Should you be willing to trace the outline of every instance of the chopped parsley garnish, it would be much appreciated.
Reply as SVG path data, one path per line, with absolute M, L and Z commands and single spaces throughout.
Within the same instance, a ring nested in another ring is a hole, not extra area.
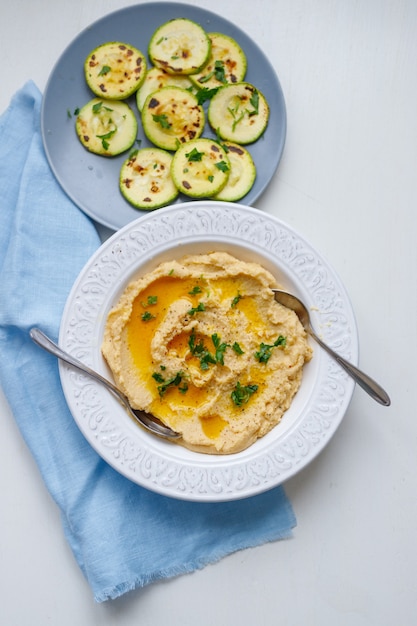
M 92 106 L 92 110 L 94 114 L 98 114 L 103 107 L 105 110 L 110 112 L 114 110 L 109 107 L 105 106 L 102 101 L 99 101 Z
M 191 354 L 200 360 L 200 366 L 202 370 L 207 370 L 210 364 L 216 364 L 216 360 L 206 347 L 202 339 L 196 342 L 196 336 L 193 330 L 189 338 L 188 344 Z
M 202 289 L 197 285 L 196 285 L 188 292 L 190 295 L 194 295 L 198 294 L 202 292 Z
M 250 99 L 250 103 L 254 108 L 254 110 L 249 112 L 249 116 L 256 115 L 259 113 L 259 95 L 257 91 L 255 90 L 252 95 Z
M 226 78 L 225 73 L 224 62 L 220 60 L 216 60 L 215 63 L 214 69 L 210 72 L 204 77 L 200 79 L 199 83 L 204 83 L 210 80 L 214 76 L 219 82 L 224 83 L 228 82 Z
M 98 72 L 98 76 L 104 76 L 108 74 L 111 70 L 111 67 L 107 65 L 103 65 L 99 73 Z
M 155 319 L 155 316 L 153 315 L 148 311 L 147 311 L 143 313 L 142 313 L 141 317 L 142 321 L 146 322 L 152 320 L 150 319 Z
M 215 76 L 216 79 L 223 83 L 227 83 L 227 78 L 226 80 L 225 73 L 224 62 L 220 60 L 216 60 L 215 63 L 215 68 L 214 72 Z
M 166 380 L 163 377 L 159 372 L 154 372 L 152 375 L 153 379 L 158 383 L 157 389 L 161 398 L 165 394 L 168 388 L 174 386 L 178 387 L 181 393 L 185 393 L 188 389 L 188 385 L 185 383 L 180 387 L 183 380 L 183 374 L 180 370 L 172 377 Z
M 146 302 L 141 302 L 141 303 L 144 308 L 148 306 L 151 306 L 156 304 L 158 299 L 158 296 L 153 295 L 149 295 Z
M 190 162 L 198 162 L 202 161 L 202 157 L 204 156 L 204 152 L 200 152 L 195 148 L 193 148 L 193 150 L 185 155 Z
M 228 111 L 232 117 L 233 118 L 232 131 L 234 132 L 238 123 L 242 120 L 244 116 L 244 112 L 239 112 L 240 105 L 239 101 L 234 108 L 232 108 L 228 107 Z
M 204 88 L 199 89 L 197 93 L 195 94 L 197 98 L 198 104 L 201 105 L 208 100 L 210 100 L 217 92 L 219 88 L 218 87 L 210 89 L 206 87 L 202 87 Z M 206 82 L 203 80 L 199 82 Z
M 233 118 L 232 129 L 233 133 L 235 131 L 236 127 L 243 119 L 246 113 L 250 117 L 259 114 L 259 95 L 258 91 L 254 90 L 249 101 L 249 102 L 253 108 L 252 110 L 246 109 L 242 110 L 240 101 L 233 107 L 228 107 L 228 111 Z
M 79 107 L 76 107 L 73 112 L 73 113 L 69 110 L 71 109 L 67 109 L 67 117 L 71 119 L 72 117 L 72 115 L 78 116 L 80 111 Z
M 221 161 L 215 164 L 215 165 L 220 171 L 224 172 L 226 172 L 229 170 L 229 166 L 225 161 Z
M 231 306 L 231 308 L 235 308 L 241 299 L 242 297 L 242 296 L 239 291 L 236 296 L 232 299 Z
M 171 123 L 169 123 L 168 118 L 166 114 L 158 115 L 155 114 L 151 116 L 155 122 L 160 124 L 162 128 L 167 129 L 171 128 Z
M 149 295 L 144 303 L 142 300 L 141 304 L 143 308 L 147 308 L 148 306 L 152 306 L 156 304 L 158 300 L 158 296 L 153 295 Z M 141 320 L 146 322 L 152 320 L 150 319 L 155 319 L 155 315 L 152 314 L 148 311 L 145 312 L 141 314 Z
M 212 71 L 205 76 L 199 79 L 199 82 L 202 84 L 209 81 L 212 76 L 214 75 L 214 71 Z
M 205 371 L 206 370 L 208 369 L 210 364 L 216 364 L 215 358 L 212 355 L 209 351 L 205 350 L 200 354 L 202 355 L 198 355 L 200 360 L 200 365 L 201 369 Z
M 202 312 L 205 311 L 205 306 L 203 302 L 199 302 L 199 304 L 195 307 L 191 308 L 188 312 L 189 315 L 193 315 L 198 312 Z
M 221 342 L 221 339 L 217 333 L 214 333 L 211 337 L 213 345 L 215 350 L 213 355 L 210 351 L 204 344 L 203 338 L 197 342 L 195 332 L 193 330 L 189 338 L 188 345 L 192 355 L 199 359 L 201 370 L 207 370 L 210 364 L 214 365 L 217 364 L 224 365 L 224 354 L 228 346 L 225 342 Z
M 240 346 L 238 342 L 234 342 L 231 347 L 237 355 L 241 355 L 245 353 L 244 352 Z
M 96 137 L 102 140 L 102 145 L 105 150 L 107 150 L 109 146 L 108 140 L 117 132 L 117 126 L 116 128 L 102 135 L 96 135 Z
M 236 406 L 241 406 L 247 403 L 252 395 L 257 391 L 259 385 L 253 384 L 244 386 L 238 381 L 234 389 L 231 394 L 231 398 L 233 402 Z
M 198 345 L 200 345 L 202 350 L 204 348 L 202 340 L 197 345 L 196 342 L 196 338 L 194 328 L 191 333 L 188 341 L 188 345 L 190 349 L 192 355 L 195 355 L 198 351 L 199 350 Z
M 220 337 L 216 333 L 211 336 L 211 337 L 213 344 L 215 348 L 215 361 L 221 365 L 224 365 L 224 354 L 228 346 L 229 345 L 223 342 L 222 344 Z
M 262 342 L 260 345 L 259 349 L 254 355 L 257 360 L 261 363 L 267 363 L 271 356 L 273 348 L 279 346 L 284 347 L 286 344 L 286 338 L 280 335 L 276 341 L 272 344 L 266 344 Z

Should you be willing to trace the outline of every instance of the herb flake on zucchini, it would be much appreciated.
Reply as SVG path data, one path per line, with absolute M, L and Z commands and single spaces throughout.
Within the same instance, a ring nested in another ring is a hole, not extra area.
M 182 144 L 188 142 L 201 136 L 204 128 L 205 118 L 203 107 L 199 105 L 196 96 L 187 90 L 178 87 L 168 86 L 151 93 L 147 98 L 143 107 L 141 116 L 144 131 L 150 142 L 163 149 L 174 151 Z
M 199 138 L 181 146 L 174 154 L 171 166 L 171 172 L 173 180 L 179 191 L 188 196 L 196 198 L 210 197 L 220 192 L 227 182 L 230 171 L 230 163 L 225 149 L 216 141 L 206 138 Z
M 211 53 L 208 61 L 202 70 L 199 73 L 189 76 L 193 83 L 200 87 L 214 88 L 229 83 L 238 83 L 243 81 L 246 73 L 247 65 L 247 59 L 242 49 L 234 39 L 227 35 L 220 33 L 208 33 L 211 43 Z
M 136 118 L 132 110 L 126 103 L 116 100 L 107 100 L 95 98 L 80 109 L 75 124 L 77 136 L 85 148 L 91 152 L 108 157 L 117 155 L 131 148 L 137 137 L 138 126 Z
M 248 144 L 257 140 L 263 133 L 267 126 L 269 118 L 269 105 L 263 94 L 253 85 L 245 82 L 235 84 L 231 84 L 220 87 L 217 92 L 212 98 L 208 110 L 208 119 L 211 126 L 221 139 L 241 144 Z
M 211 45 L 210 39 L 204 29 L 197 23 L 186 18 L 175 18 L 159 26 L 152 36 L 148 46 L 148 54 L 151 61 L 154 65 L 163 69 L 170 74 L 191 74 L 199 72 L 206 63 L 210 55 Z
M 122 42 L 108 42 L 102 44 L 93 50 L 87 57 L 84 63 L 84 71 L 87 84 L 96 96 L 108 99 L 126 99 L 138 89 L 144 80 L 146 72 L 146 59 L 143 53 L 136 48 Z
M 123 164 L 120 173 L 119 184 L 121 192 L 128 202 L 137 208 L 150 210 L 164 206 L 175 200 L 179 193 L 171 177 L 170 170 L 173 156 L 169 153 L 157 148 L 144 148 L 133 152 Z
M 228 158 L 230 163 L 230 174 L 227 182 L 223 189 L 214 196 L 213 199 L 223 201 L 234 202 L 244 197 L 250 190 L 255 182 L 256 174 L 256 167 L 250 153 L 244 146 L 230 142 L 225 142 L 221 145 L 226 149 Z

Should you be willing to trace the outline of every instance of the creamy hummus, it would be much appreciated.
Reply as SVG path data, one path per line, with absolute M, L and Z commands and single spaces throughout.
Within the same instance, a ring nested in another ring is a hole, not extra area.
M 164 262 L 153 271 L 130 283 L 117 304 L 108 315 L 102 347 L 102 352 L 112 371 L 117 384 L 128 397 L 133 407 L 152 413 L 183 436 L 178 442 L 192 450 L 215 454 L 235 453 L 244 449 L 271 430 L 279 421 L 291 402 L 300 385 L 304 363 L 310 359 L 312 354 L 305 333 L 295 313 L 275 302 L 271 288 L 279 287 L 273 276 L 258 264 L 243 262 L 226 253 L 212 253 L 185 257 L 178 261 Z

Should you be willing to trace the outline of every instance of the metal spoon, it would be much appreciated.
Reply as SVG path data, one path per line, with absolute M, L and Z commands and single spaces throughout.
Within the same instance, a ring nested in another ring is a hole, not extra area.
M 371 397 L 384 406 L 389 406 L 391 402 L 389 397 L 382 387 L 367 375 L 336 353 L 318 337 L 312 328 L 308 311 L 304 304 L 295 296 L 286 292 L 276 289 L 272 289 L 276 301 L 295 312 L 300 320 L 307 333 L 311 335 L 320 346 L 360 385 Z
M 63 361 L 91 377 L 106 387 L 124 406 L 130 415 L 146 429 L 151 432 L 165 438 L 176 439 L 182 437 L 178 433 L 156 421 L 157 418 L 143 411 L 132 409 L 126 396 L 115 386 L 105 378 L 63 350 L 38 328 L 32 328 L 29 333 L 31 338 L 36 344 Z

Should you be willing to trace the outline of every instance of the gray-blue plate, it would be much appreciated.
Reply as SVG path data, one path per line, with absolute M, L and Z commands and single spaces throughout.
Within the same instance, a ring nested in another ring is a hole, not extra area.
M 123 197 L 119 189 L 119 172 L 127 153 L 112 158 L 102 157 L 88 152 L 81 144 L 76 136 L 74 111 L 81 107 L 94 97 L 87 85 L 84 76 L 84 61 L 90 51 L 105 41 L 123 41 L 138 48 L 146 55 L 150 38 L 155 29 L 167 20 L 179 17 L 186 17 L 199 23 L 208 32 L 221 32 L 234 38 L 246 53 L 248 65 L 245 80 L 251 83 L 265 95 L 270 106 L 270 119 L 264 135 L 255 143 L 247 146 L 257 167 L 257 177 L 251 190 L 240 202 L 249 205 L 253 204 L 265 189 L 277 169 L 284 148 L 286 132 L 286 115 L 285 102 L 280 84 L 272 65 L 259 47 L 241 30 L 225 19 L 209 11 L 181 3 L 157 2 L 128 7 L 105 16 L 81 32 L 65 50 L 52 70 L 44 93 L 41 115 L 42 138 L 48 161 L 55 176 L 67 195 L 88 215 L 96 221 L 116 231 L 146 212 L 132 207 Z M 143 132 L 134 96 L 128 102 L 137 115 L 139 122 L 138 138 L 142 147 L 150 145 Z M 214 137 L 207 124 L 204 135 Z M 176 202 L 191 200 L 181 195 Z

